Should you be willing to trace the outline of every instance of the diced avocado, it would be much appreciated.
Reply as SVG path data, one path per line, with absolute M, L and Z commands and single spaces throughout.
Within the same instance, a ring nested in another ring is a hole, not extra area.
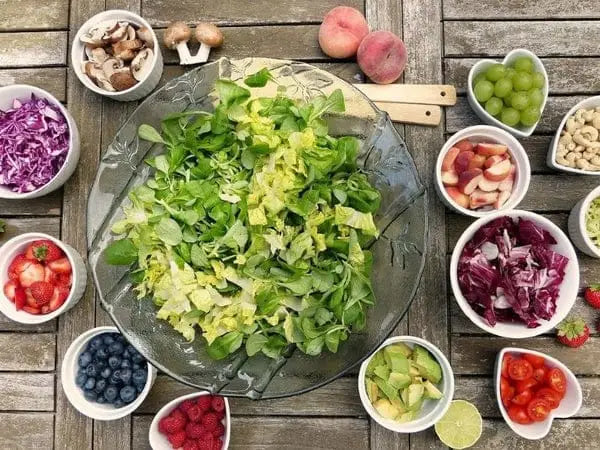
M 374 369 L 379 366 L 384 365 L 385 363 L 384 357 L 381 351 L 375 353 L 369 362 L 368 367 L 367 365 L 366 373 L 367 375 L 371 375 L 374 373 Z
M 401 389 L 406 387 L 411 384 L 411 378 L 408 374 L 395 372 L 391 372 L 388 379 L 388 383 L 393 387 L 397 389 Z
M 425 398 L 437 400 L 442 398 L 443 396 L 442 392 L 435 386 L 430 381 L 426 380 L 423 384 L 423 385 L 425 389 L 424 396 Z
M 419 369 L 419 374 L 433 383 L 438 384 L 442 377 L 441 367 L 433 358 L 425 348 L 416 345 L 413 349 L 412 359 L 415 366 Z
M 393 398 L 398 398 L 398 391 L 391 386 L 387 381 L 381 378 L 375 376 L 374 380 L 382 394 L 390 400 L 395 399 Z
M 396 398 L 396 399 L 389 400 L 391 404 L 398 409 L 401 414 L 407 411 L 407 409 L 405 405 L 400 398 Z
M 393 420 L 400 414 L 397 408 L 394 407 L 388 400 L 384 399 L 379 399 L 372 405 L 376 410 L 382 417 Z
M 420 372 L 418 367 L 412 362 L 411 363 L 409 369 L 409 374 L 411 377 L 415 377 L 420 375 Z
M 366 391 L 370 401 L 373 403 L 377 400 L 378 396 L 378 387 L 376 383 L 370 379 L 366 377 Z
M 397 372 L 407 374 L 409 370 L 409 362 L 401 347 L 397 347 L 394 345 L 389 345 L 384 350 L 384 356 L 386 361 L 392 372 Z
M 408 388 L 404 388 L 401 392 L 400 397 L 403 403 L 407 406 L 408 406 Z
M 389 376 L 390 372 L 390 370 L 387 365 L 384 364 L 379 366 L 375 367 L 374 372 L 374 374 L 383 379 L 387 380 Z
M 408 411 L 411 411 L 415 413 L 419 413 L 422 407 L 424 399 L 424 397 L 419 400 L 413 405 L 412 404 Z
M 400 342 L 401 343 L 396 343 L 392 344 L 385 348 L 394 348 L 394 351 L 402 353 L 405 357 L 409 358 L 411 356 L 412 352 L 412 348 L 405 344 Z
M 415 416 L 416 415 L 414 411 L 407 411 L 409 412 L 402 413 L 396 420 L 401 423 L 405 423 L 414 420 Z
M 424 391 L 424 385 L 417 383 L 409 385 L 407 389 L 408 391 L 408 400 L 407 404 L 408 408 L 412 410 L 414 405 L 418 403 L 423 397 Z

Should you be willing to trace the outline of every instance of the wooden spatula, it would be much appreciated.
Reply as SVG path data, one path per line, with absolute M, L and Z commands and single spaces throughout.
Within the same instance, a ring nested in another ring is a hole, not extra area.
M 386 85 L 368 84 L 355 84 L 353 85 L 375 102 L 409 103 L 448 106 L 456 104 L 456 90 L 454 86 L 448 85 L 430 85 L 408 84 L 390 84 Z
M 433 105 L 412 104 L 385 102 L 375 102 L 376 106 L 383 111 L 387 112 L 393 122 L 398 122 L 421 125 L 435 126 L 439 124 L 441 119 L 441 106 Z

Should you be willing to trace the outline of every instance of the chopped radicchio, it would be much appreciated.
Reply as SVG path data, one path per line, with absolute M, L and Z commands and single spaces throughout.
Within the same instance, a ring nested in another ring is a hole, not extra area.
M 504 216 L 490 222 L 479 229 L 465 246 L 458 263 L 458 279 L 461 291 L 473 309 L 493 327 L 498 322 L 520 322 L 531 328 L 539 326 L 539 320 L 550 320 L 556 310 L 556 303 L 569 259 L 549 248 L 557 242 L 551 234 L 528 219 L 514 219 Z
M 57 107 L 49 103 L 46 99 L 38 98 L 32 95 L 30 100 L 22 102 L 16 98 L 13 102 L 13 108 L 6 111 L 0 111 L 0 184 L 9 187 L 12 191 L 21 193 L 35 190 L 47 184 L 58 172 L 64 163 L 68 152 L 70 135 L 67 122 L 65 118 Z

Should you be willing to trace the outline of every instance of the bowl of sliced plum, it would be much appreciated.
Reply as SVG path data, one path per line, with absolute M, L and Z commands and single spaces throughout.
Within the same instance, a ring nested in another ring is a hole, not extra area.
M 530 179 L 530 166 L 528 157 L 523 147 L 510 133 L 495 127 L 484 125 L 467 127 L 450 137 L 440 152 L 435 168 L 435 187 L 442 201 L 450 208 L 462 214 L 474 217 L 482 217 L 497 211 L 513 209 L 521 202 L 528 190 Z
M 496 359 L 495 382 L 496 394 L 499 407 L 503 417 L 511 429 L 524 438 L 534 440 L 541 439 L 547 435 L 551 428 L 554 418 L 567 418 L 576 414 L 582 405 L 582 389 L 575 375 L 562 363 L 556 359 L 542 353 L 521 348 L 506 347 L 500 351 Z

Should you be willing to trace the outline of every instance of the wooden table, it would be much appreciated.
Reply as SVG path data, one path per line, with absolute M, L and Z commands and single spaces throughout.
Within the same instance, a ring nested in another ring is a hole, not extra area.
M 118 103 L 97 96 L 83 87 L 69 67 L 68 43 L 84 20 L 105 9 L 120 8 L 140 12 L 161 34 L 170 20 L 209 20 L 224 26 L 226 44 L 210 57 L 269 56 L 309 61 L 353 82 L 363 78 L 353 62 L 333 62 L 320 52 L 317 42 L 318 25 L 324 13 L 340 0 L 141 0 L 1 0 L 0 5 L 0 84 L 30 83 L 48 90 L 67 104 L 82 133 L 79 169 L 62 190 L 40 199 L 24 202 L 0 201 L 0 215 L 8 224 L 8 231 L 0 237 L 0 242 L 22 232 L 39 231 L 59 236 L 85 254 L 86 199 L 101 155 L 122 122 L 136 108 L 136 103 Z M 515 47 L 527 47 L 542 57 L 550 76 L 551 96 L 535 135 L 522 141 L 529 154 L 533 173 L 530 191 L 520 207 L 542 213 L 565 229 L 568 210 L 598 183 L 594 177 L 570 176 L 550 172 L 545 163 L 546 149 L 563 114 L 581 98 L 600 92 L 598 33 L 600 12 L 598 0 L 443 0 L 443 7 L 437 0 L 347 0 L 343 2 L 364 11 L 373 29 L 387 29 L 402 35 L 409 50 L 409 63 L 403 79 L 408 83 L 455 83 L 461 95 L 456 106 L 447 110 L 441 127 L 399 126 L 423 178 L 430 187 L 433 164 L 446 135 L 478 122 L 467 103 L 464 92 L 467 70 L 481 56 L 500 57 Z M 551 433 L 542 443 L 524 441 L 512 433 L 499 414 L 490 377 L 496 352 L 511 341 L 483 334 L 466 319 L 451 297 L 446 278 L 447 256 L 469 219 L 447 212 L 431 191 L 428 260 L 420 289 L 407 317 L 396 331 L 424 337 L 438 345 L 450 358 L 456 374 L 456 397 L 474 401 L 484 417 L 484 431 L 477 448 L 597 448 L 600 430 L 600 339 L 596 333 L 581 351 L 560 346 L 550 334 L 518 343 L 547 352 L 568 364 L 581 378 L 585 404 L 575 418 L 556 421 Z M 69 404 L 60 387 L 59 370 L 66 348 L 77 335 L 94 326 L 111 323 L 96 301 L 90 281 L 86 295 L 75 308 L 59 320 L 35 327 L 25 327 L 0 316 L 0 443 L 1 449 L 137 449 L 148 448 L 147 432 L 152 416 L 166 401 L 192 390 L 160 375 L 149 398 L 134 415 L 111 423 L 94 422 L 78 414 Z M 367 419 L 358 397 L 354 373 L 311 393 L 287 399 L 256 402 L 234 398 L 231 403 L 234 414 L 231 448 L 248 449 L 419 449 L 443 447 L 431 430 L 406 437 L 388 432 Z M 599 263 L 580 254 L 583 285 L 600 281 Z M 162 49 L 166 63 L 163 82 L 184 72 L 176 63 L 176 53 Z M 592 324 L 598 316 L 579 299 L 574 309 Z

